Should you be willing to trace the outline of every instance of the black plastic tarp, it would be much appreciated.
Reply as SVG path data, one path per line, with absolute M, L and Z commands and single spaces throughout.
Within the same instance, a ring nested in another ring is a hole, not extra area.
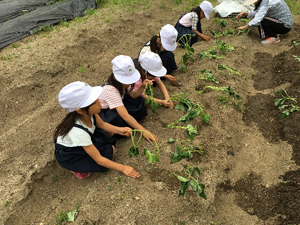
M 40 28 L 44 26 L 48 26 L 59 23 L 59 22 L 74 19 L 75 17 L 82 16 L 87 9 L 95 9 L 97 6 L 94 0 L 67 0 L 53 4 L 47 5 L 43 7 L 39 7 L 32 11 L 17 17 L 13 19 L 8 20 L 0 24 L 0 49 L 8 45 L 33 33 Z M 0 8 L 0 12 L 4 9 Z
M 0 23 L 4 22 L 17 17 L 34 10 L 38 8 L 38 7 L 42 7 L 52 3 L 56 1 L 54 0 L 3 0 L 5 1 L 0 1 Z

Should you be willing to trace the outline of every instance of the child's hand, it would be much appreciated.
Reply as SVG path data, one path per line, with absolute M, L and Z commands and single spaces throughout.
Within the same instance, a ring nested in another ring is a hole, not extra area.
M 168 75 L 168 74 L 164 76 L 166 79 L 173 83 L 173 82 L 177 82 L 177 79 L 175 78 L 171 75 Z
M 163 106 L 168 108 L 173 109 L 174 105 L 172 101 L 173 100 L 168 99 L 170 100 L 163 100 L 162 103 Z
M 144 137 L 146 139 L 150 142 L 154 141 L 158 141 L 158 140 L 157 136 L 156 136 L 148 130 L 144 130 L 147 132 L 142 132 L 142 134 Z
M 122 172 L 127 176 L 134 178 L 136 178 L 140 177 L 140 175 L 135 169 L 130 166 L 124 165 Z
M 146 88 L 147 83 L 150 83 L 148 84 L 153 85 L 153 81 L 148 79 L 145 79 L 142 84 L 144 88 L 145 86 Z
M 125 136 L 129 137 L 131 134 L 132 129 L 128 127 L 119 127 L 119 134 Z
M 206 35 L 203 34 L 202 37 L 205 41 L 208 41 L 212 38 L 210 36 Z

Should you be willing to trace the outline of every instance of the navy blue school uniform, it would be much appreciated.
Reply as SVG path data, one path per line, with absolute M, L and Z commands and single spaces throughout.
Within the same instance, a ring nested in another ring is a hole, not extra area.
M 160 57 L 162 61 L 163 65 L 167 70 L 167 74 L 172 74 L 172 72 L 177 70 L 178 68 L 175 59 L 174 53 L 171 51 L 162 51 L 158 53 L 157 53 Z M 140 56 L 146 52 L 150 52 L 151 51 L 150 46 L 150 41 L 148 41 L 143 47 L 139 53 L 138 57 L 137 61 L 138 60 Z
M 74 172 L 104 172 L 108 171 L 108 169 L 96 163 L 85 151 L 82 146 L 78 146 L 68 147 L 61 144 L 63 143 L 57 143 L 57 138 L 55 141 L 55 155 L 57 160 L 61 166 L 65 168 Z M 112 160 L 113 156 L 113 150 L 112 145 L 115 145 L 116 139 L 112 137 L 108 137 L 106 133 L 103 129 L 96 127 L 95 121 L 95 117 L 93 118 L 95 129 L 93 134 L 90 130 L 85 127 L 81 125 L 76 123 L 72 129 L 81 129 L 77 131 L 80 132 L 85 131 L 90 137 L 94 145 L 101 155 L 107 159 Z
M 188 27 L 183 26 L 179 21 L 182 18 L 180 18 L 177 23 L 176 22 L 175 28 L 178 32 L 177 41 L 180 45 L 180 47 L 184 47 L 184 38 L 180 39 L 183 35 L 188 34 L 192 35 L 191 36 L 191 39 L 189 41 L 189 45 L 191 46 L 197 42 L 198 40 L 198 35 L 192 30 L 192 26 Z M 202 33 L 202 31 L 200 19 L 199 19 L 197 23 L 197 31 L 201 33 Z
M 130 88 L 132 89 L 128 92 L 124 94 L 124 98 L 122 99 L 122 103 L 126 109 L 128 113 L 129 114 L 138 122 L 147 115 L 147 110 L 144 104 L 144 99 L 140 96 L 135 99 L 130 96 L 129 93 L 134 88 Z M 125 122 L 121 116 L 120 116 L 115 108 L 112 109 L 108 108 L 102 108 L 99 114 L 99 115 L 103 121 L 119 127 L 131 127 L 127 124 L 126 120 Z M 100 99 L 102 106 L 105 106 L 105 99 L 108 98 L 112 97 L 111 93 L 108 93 L 111 91 L 106 91 L 105 84 L 104 89 L 100 96 Z M 114 136 L 117 140 L 125 137 L 120 135 L 115 134 Z M 110 86 L 112 85 L 107 85 Z

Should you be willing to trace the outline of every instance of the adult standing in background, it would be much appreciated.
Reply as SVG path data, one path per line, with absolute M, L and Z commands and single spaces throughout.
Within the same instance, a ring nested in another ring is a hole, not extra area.
M 293 18 L 289 8 L 286 3 L 282 0 L 248 0 L 243 4 L 247 5 L 254 4 L 255 8 L 254 11 L 243 12 L 239 13 L 235 18 L 239 20 L 242 16 L 246 16 L 249 18 L 253 18 L 247 25 L 241 26 L 236 29 L 246 29 L 250 27 L 258 26 L 259 33 L 261 38 L 265 38 L 265 40 L 261 41 L 262 44 L 267 45 L 280 42 L 279 34 L 285 34 L 289 32 L 292 28 L 293 24 Z

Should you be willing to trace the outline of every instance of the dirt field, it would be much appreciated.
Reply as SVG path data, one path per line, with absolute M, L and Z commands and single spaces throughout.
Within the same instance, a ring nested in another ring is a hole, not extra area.
M 262 46 L 256 29 L 252 29 L 250 33 L 232 37 L 213 38 L 210 42 L 201 41 L 195 44 L 194 64 L 188 60 L 186 73 L 177 70 L 174 75 L 179 81 L 177 85 L 165 82 L 170 94 L 187 93 L 189 99 L 202 105 L 211 117 L 208 124 L 204 123 L 199 115 L 188 124 L 197 125 L 199 134 L 193 141 L 194 147 L 204 143 L 203 155 L 195 154 L 191 160 L 183 159 L 179 162 L 169 163 L 178 141 L 187 139 L 187 130 L 165 127 L 183 115 L 182 111 L 160 108 L 155 114 L 148 110 L 148 116 L 142 121 L 143 125 L 159 137 L 160 162 L 149 164 L 144 154 L 131 158 L 126 154 L 131 145 L 130 138 L 118 143 L 115 161 L 133 166 L 142 176 L 137 179 L 129 178 L 116 171 L 105 173 L 93 173 L 87 180 L 79 180 L 68 171 L 59 166 L 54 157 L 53 131 L 66 113 L 58 103 L 57 96 L 62 86 L 77 80 L 84 81 L 93 86 L 102 85 L 111 72 L 111 60 L 120 53 L 135 58 L 143 45 L 167 23 L 174 25 L 183 10 L 181 6 L 177 6 L 170 0 L 152 0 L 150 5 L 135 5 L 135 10 L 124 7 L 98 9 L 96 13 L 85 19 L 77 20 L 48 32 L 31 36 L 1 50 L 0 71 L 1 96 L 0 101 L 1 106 L 0 171 L 0 224 L 14 225 L 21 224 L 55 224 L 61 212 L 72 211 L 78 206 L 78 211 L 74 224 L 180 224 L 267 225 L 300 224 L 300 137 L 300 112 L 294 112 L 282 120 L 280 110 L 274 106 L 275 99 L 280 97 L 275 92 L 281 88 L 287 90 L 291 97 L 300 98 L 300 63 L 294 56 L 300 56 L 300 46 L 293 45 L 293 40 L 300 39 L 300 16 L 294 16 L 294 27 L 289 34 L 281 36 L 281 42 L 271 46 Z M 206 201 L 189 188 L 183 197 L 179 195 L 180 182 L 171 173 L 181 174 L 185 166 L 197 166 L 201 173 L 199 181 L 205 185 Z M 229 52 L 220 59 L 201 59 L 198 54 L 216 45 L 217 38 L 236 48 Z M 207 90 L 200 94 L 196 92 L 207 86 L 230 87 L 241 97 L 242 105 L 222 104 L 219 99 L 228 96 L 218 91 Z M 210 34 L 210 30 L 222 30 L 211 15 L 210 21 L 202 20 L 203 33 Z M 202 68 L 212 71 L 219 83 L 196 79 Z M 219 63 L 239 71 L 245 76 L 217 73 L 216 68 Z M 228 18 L 226 30 L 244 24 Z M 175 54 L 179 68 L 184 49 L 176 49 Z M 172 144 L 168 144 L 169 137 L 177 141 Z M 149 150 L 155 146 L 146 143 Z M 154 93 L 159 96 L 156 87 Z

